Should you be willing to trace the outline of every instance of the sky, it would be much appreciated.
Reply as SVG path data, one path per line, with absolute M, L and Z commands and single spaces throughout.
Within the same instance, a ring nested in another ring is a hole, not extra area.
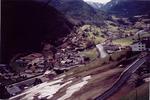
M 83 0 L 86 1 L 97 2 L 105 4 L 110 1 L 112 0 Z

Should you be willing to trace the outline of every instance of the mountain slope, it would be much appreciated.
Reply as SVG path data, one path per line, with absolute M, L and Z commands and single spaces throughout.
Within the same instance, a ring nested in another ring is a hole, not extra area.
M 132 16 L 146 14 L 150 13 L 149 8 L 150 10 L 150 1 L 146 0 L 141 1 L 143 0 L 112 0 L 112 1 L 105 5 L 104 8 L 105 9 L 110 13 L 119 15 L 124 16 Z
M 55 44 L 55 42 L 57 39 L 70 33 L 71 29 L 73 28 L 73 24 L 72 24 L 60 13 L 55 9 L 54 8 L 44 4 L 29 0 L 2 0 L 2 57 L 3 63 L 8 62 L 10 58 L 16 54 L 17 53 L 24 52 L 28 52 L 39 51 L 41 48 L 41 42 L 44 41 L 49 42 Z
M 100 11 L 98 11 L 89 5 L 85 2 L 81 0 L 52 0 L 48 3 L 60 11 L 64 14 L 70 19 L 74 20 L 74 22 L 83 22 L 87 23 L 90 22 L 101 23 L 105 17 L 106 17 L 104 12 Z
M 87 1 L 86 3 L 93 7 L 93 8 L 98 9 L 102 9 L 100 8 L 104 5 L 102 4 L 97 2 L 93 2 Z

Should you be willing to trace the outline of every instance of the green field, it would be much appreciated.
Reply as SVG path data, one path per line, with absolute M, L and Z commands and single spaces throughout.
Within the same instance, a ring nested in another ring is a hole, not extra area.
M 126 38 L 125 38 L 114 40 L 113 39 L 113 44 L 124 46 L 128 46 L 132 44 L 134 42 L 132 38 L 130 37 Z

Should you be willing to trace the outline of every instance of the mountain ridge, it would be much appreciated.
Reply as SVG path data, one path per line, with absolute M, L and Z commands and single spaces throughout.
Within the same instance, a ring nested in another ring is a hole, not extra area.
M 111 1 L 104 6 L 103 9 L 105 9 L 108 13 L 117 15 L 121 16 L 125 16 L 127 17 L 139 15 L 150 14 L 150 10 L 149 12 L 150 6 L 150 1 L 146 1 L 132 0 L 113 0 Z
M 70 19 L 74 21 L 74 22 L 81 23 L 97 23 L 95 22 L 99 23 L 102 23 L 103 21 L 106 17 L 105 13 L 104 12 L 100 10 L 98 11 L 94 8 L 92 7 L 88 4 L 82 0 L 52 0 L 49 2 L 49 6 L 50 5 L 54 7 L 59 11 L 61 12 L 69 18 L 67 19 Z
M 105 6 L 101 3 L 89 1 L 85 2 L 94 8 L 97 9 L 101 9 L 102 6 Z

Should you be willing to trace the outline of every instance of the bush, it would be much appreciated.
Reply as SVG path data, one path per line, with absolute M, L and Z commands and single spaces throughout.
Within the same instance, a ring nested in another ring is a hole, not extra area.
M 89 48 L 95 47 L 95 43 L 92 41 L 88 41 L 86 45 L 86 49 L 91 49 Z

